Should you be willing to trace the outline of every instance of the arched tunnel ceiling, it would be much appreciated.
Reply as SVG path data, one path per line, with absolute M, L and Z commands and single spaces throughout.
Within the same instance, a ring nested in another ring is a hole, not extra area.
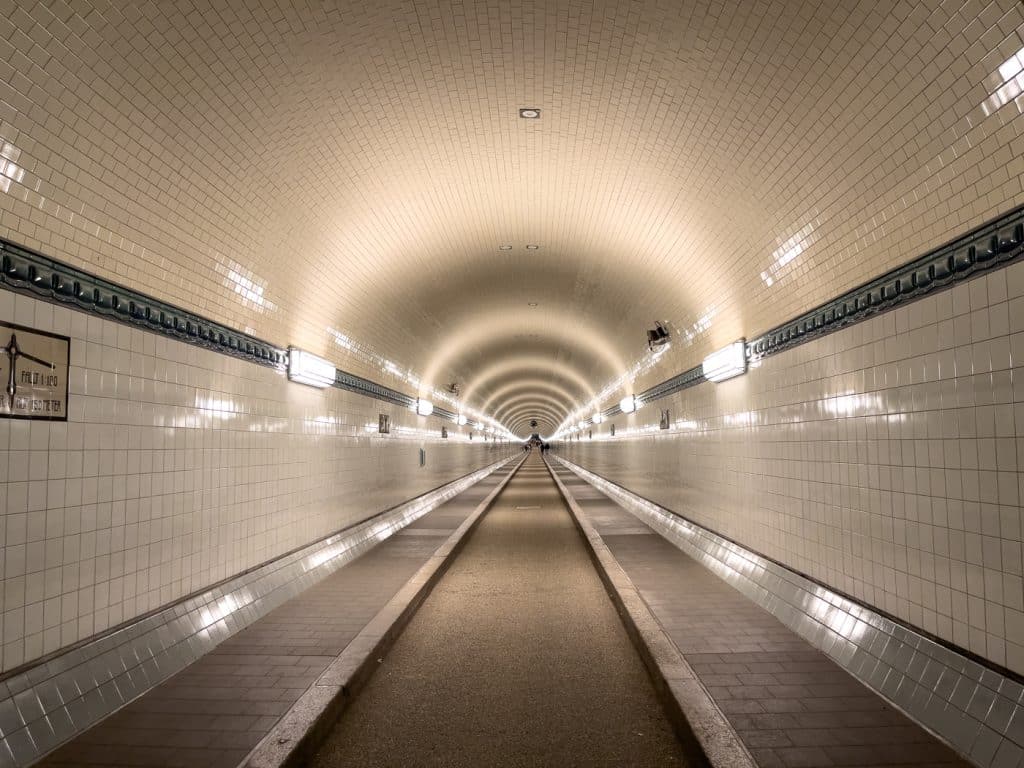
M 692 365 L 713 347 L 765 329 L 1024 200 L 1019 173 L 1001 168 L 992 147 L 1021 158 L 1021 99 L 1010 67 L 1021 48 L 1022 6 L 1017 0 L 877 3 L 873 0 L 674 2 L 631 0 L 484 2 L 387 0 L 325 4 L 160 1 L 141 5 L 82 0 L 72 5 L 18 3 L 3 24 L 5 70 L 0 82 L 2 160 L 0 232 L 9 238 L 269 339 L 328 355 L 342 367 L 381 379 L 381 359 L 420 375 L 425 389 L 459 381 L 467 402 L 520 419 L 519 406 L 561 412 L 546 399 L 585 401 L 643 357 L 645 329 L 664 319 L 673 330 L 674 346 L 637 387 Z M 541 108 L 539 120 L 520 119 L 519 107 Z

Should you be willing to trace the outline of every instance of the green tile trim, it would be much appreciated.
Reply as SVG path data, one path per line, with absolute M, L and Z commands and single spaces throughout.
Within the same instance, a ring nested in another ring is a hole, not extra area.
M 756 360 L 790 349 L 930 294 L 953 287 L 984 272 L 1004 266 L 1024 256 L 1024 206 L 1021 206 L 913 260 L 749 340 L 746 346 L 748 360 Z M 700 364 L 635 395 L 643 403 L 650 402 L 706 381 Z M 602 413 L 607 418 L 621 414 L 620 408 L 616 404 Z
M 175 340 L 283 371 L 287 370 L 288 356 L 287 349 L 129 288 L 122 286 L 8 241 L 0 237 L 0 286 L 18 293 L 163 335 Z M 415 407 L 416 398 L 373 381 L 338 369 L 334 387 L 405 407 Z M 435 415 L 455 421 L 457 416 L 442 409 L 435 409 Z

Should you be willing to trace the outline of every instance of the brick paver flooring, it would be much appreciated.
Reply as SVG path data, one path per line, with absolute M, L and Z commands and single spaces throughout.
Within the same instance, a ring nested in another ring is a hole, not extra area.
M 213 651 L 48 756 L 39 765 L 104 767 L 146 766 L 164 768 L 234 768 L 347 645 L 506 475 L 510 467 L 501 469 L 219 645 Z
M 564 467 L 553 467 L 582 507 L 591 522 L 760 766 L 767 768 L 854 766 L 970 766 L 954 753 L 769 614 Z

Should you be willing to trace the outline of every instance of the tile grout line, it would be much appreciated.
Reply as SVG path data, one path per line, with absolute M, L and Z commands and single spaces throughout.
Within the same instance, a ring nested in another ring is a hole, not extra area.
M 545 460 L 547 468 L 586 542 L 593 562 L 630 636 L 638 650 L 688 757 L 696 765 L 709 765 L 713 768 L 756 768 L 756 763 L 729 722 L 710 696 L 673 641 L 657 620 L 635 586 L 550 463 Z
M 1021 736 L 1009 728 L 1019 723 L 1019 712 L 1024 712 L 1024 692 L 1020 685 L 963 657 L 952 650 L 915 633 L 913 628 L 879 616 L 868 606 L 831 592 L 828 588 L 725 538 L 568 460 L 557 457 L 563 468 L 600 492 L 764 610 L 917 725 L 970 763 L 984 767 L 1001 765 L 996 754 L 1005 741 L 1016 749 Z M 938 680 L 948 680 L 950 691 L 966 691 L 966 698 L 945 700 L 938 692 Z M 935 670 L 934 690 L 925 683 L 924 671 L 912 672 L 914 660 L 925 670 Z M 1000 700 L 1012 713 L 998 723 Z M 973 700 L 985 703 L 980 716 L 971 714 Z M 976 751 L 983 738 L 991 746 L 987 756 Z M 785 590 L 796 588 L 801 595 L 786 595 Z
M 33 764 L 147 693 L 262 616 L 344 566 L 375 545 L 507 465 L 513 459 L 507 457 L 299 549 L 290 552 L 168 607 L 0 683 L 0 766 Z M 68 732 L 60 739 L 45 743 L 32 735 L 44 725 L 48 734 L 56 733 L 52 723 L 66 723 Z
M 372 660 L 386 652 L 402 632 L 460 550 L 467 538 L 525 461 L 525 455 L 375 616 L 355 637 L 307 690 L 289 709 L 239 765 L 245 768 L 281 768 L 304 765 L 316 751 L 352 698 L 368 681 L 376 668 Z

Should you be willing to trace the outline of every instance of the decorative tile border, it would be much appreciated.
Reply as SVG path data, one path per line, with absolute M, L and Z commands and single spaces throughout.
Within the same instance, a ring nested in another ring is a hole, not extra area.
M 1024 758 L 1024 686 L 922 635 L 911 629 L 745 548 L 556 455 L 560 463 L 660 533 L 673 544 L 769 612 L 857 678 L 982 768 L 1016 768 Z
M 335 571 L 364 552 L 510 462 L 517 457 L 508 457 L 294 552 L 282 556 L 220 584 L 206 592 L 187 598 L 0 681 L 0 767 L 26 766 L 173 675 L 240 630 Z
M 1024 255 L 1024 205 L 960 237 L 782 324 L 746 342 L 747 360 L 756 360 L 813 340 L 939 290 L 947 289 L 990 269 L 1006 265 Z M 650 402 L 706 381 L 700 364 L 651 387 L 635 396 L 640 403 Z M 623 413 L 617 404 L 602 412 L 606 419 Z M 593 424 L 592 419 L 586 419 L 585 424 Z
M 0 286 L 17 292 L 161 334 L 183 342 L 281 370 L 287 368 L 288 350 L 131 289 L 119 285 L 0 238 Z M 335 387 L 405 407 L 415 407 L 416 398 L 386 386 L 339 369 L 336 373 Z M 436 415 L 456 422 L 457 415 L 435 407 Z
M 383 385 L 336 368 L 335 387 L 408 408 L 416 408 L 416 398 L 392 389 Z
M 942 290 L 969 279 L 987 270 L 1002 266 L 1024 255 L 1024 207 L 1020 207 L 975 229 L 951 242 L 927 253 L 828 302 L 774 328 L 747 342 L 747 359 L 757 359 L 777 353 L 827 334 L 938 290 Z
M 245 359 L 258 364 L 283 369 L 287 363 L 287 350 L 192 313 L 59 262 L 0 238 L 0 284 L 12 290 L 95 314 L 172 337 L 177 340 Z

